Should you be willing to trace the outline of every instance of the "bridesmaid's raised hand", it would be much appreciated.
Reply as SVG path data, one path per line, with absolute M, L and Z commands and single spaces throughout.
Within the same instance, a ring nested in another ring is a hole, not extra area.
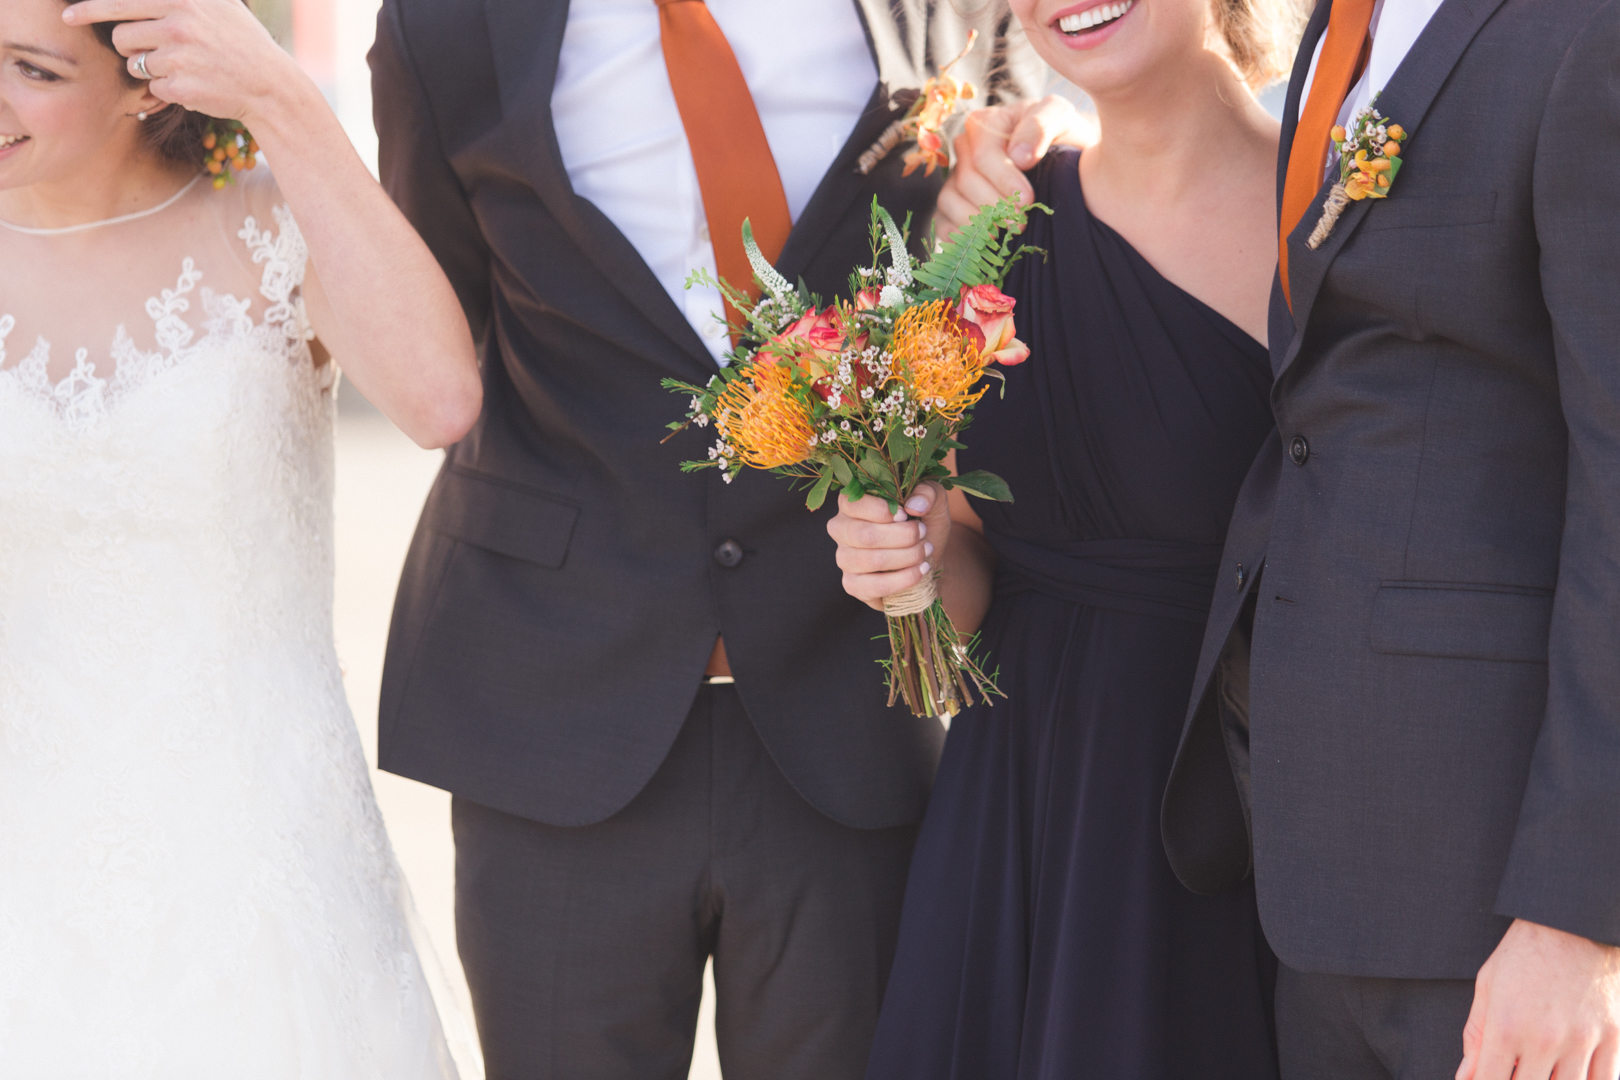
M 827 524 L 828 532 L 838 545 L 836 562 L 843 572 L 843 588 L 852 596 L 881 611 L 883 598 L 903 592 L 920 582 L 943 559 L 951 529 L 951 513 L 944 489 L 932 481 L 919 485 L 898 513 L 891 513 L 887 501 L 869 494 L 852 503 L 839 495 L 839 513 Z

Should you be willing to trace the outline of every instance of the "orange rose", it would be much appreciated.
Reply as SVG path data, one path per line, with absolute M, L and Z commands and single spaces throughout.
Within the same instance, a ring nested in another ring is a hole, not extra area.
M 1016 301 L 993 286 L 992 285 L 962 286 L 956 316 L 965 333 L 972 338 L 987 358 L 1004 366 L 1015 366 L 1029 357 L 1029 348 L 1016 338 L 1013 311 Z

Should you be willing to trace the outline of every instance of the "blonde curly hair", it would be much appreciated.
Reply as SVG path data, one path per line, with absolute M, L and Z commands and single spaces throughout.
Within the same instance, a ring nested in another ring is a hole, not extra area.
M 1210 0 L 1214 32 L 1218 39 L 1211 43 L 1223 53 L 1252 89 L 1258 90 L 1288 76 L 1310 9 L 1309 0 Z

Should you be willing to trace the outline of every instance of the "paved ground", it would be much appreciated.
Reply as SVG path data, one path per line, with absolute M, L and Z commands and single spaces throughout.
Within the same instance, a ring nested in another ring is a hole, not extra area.
M 337 564 L 336 631 L 350 699 L 370 761 L 375 762 L 376 708 L 386 634 L 397 578 L 420 508 L 442 455 L 419 450 L 381 417 L 362 407 L 346 410 L 337 430 Z M 395 847 L 441 961 L 465 1003 L 465 983 L 455 956 L 452 884 L 453 852 L 449 829 L 449 797 L 445 793 L 396 776 L 374 772 L 377 795 Z M 691 1080 L 720 1080 L 712 1030 L 713 986 L 707 984 Z

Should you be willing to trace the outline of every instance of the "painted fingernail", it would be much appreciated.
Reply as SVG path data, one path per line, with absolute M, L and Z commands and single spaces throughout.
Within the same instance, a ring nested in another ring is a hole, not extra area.
M 1015 163 L 1026 163 L 1033 155 L 1033 146 L 1026 143 L 1020 143 L 1010 148 L 1010 156 Z
M 931 557 L 934 552 L 934 546 L 930 543 L 924 542 L 925 556 Z
M 900 523 L 908 520 L 908 515 L 903 511 L 895 513 L 893 520 L 897 523 Z
M 918 521 L 919 528 L 918 537 L 919 540 L 923 539 L 926 535 L 927 529 L 926 523 Z
M 905 506 L 907 510 L 915 514 L 925 513 L 929 508 L 929 501 L 920 496 L 915 496 L 906 502 Z
M 929 562 L 925 561 L 920 564 L 918 568 L 921 573 L 926 574 L 930 571 L 931 567 Z

